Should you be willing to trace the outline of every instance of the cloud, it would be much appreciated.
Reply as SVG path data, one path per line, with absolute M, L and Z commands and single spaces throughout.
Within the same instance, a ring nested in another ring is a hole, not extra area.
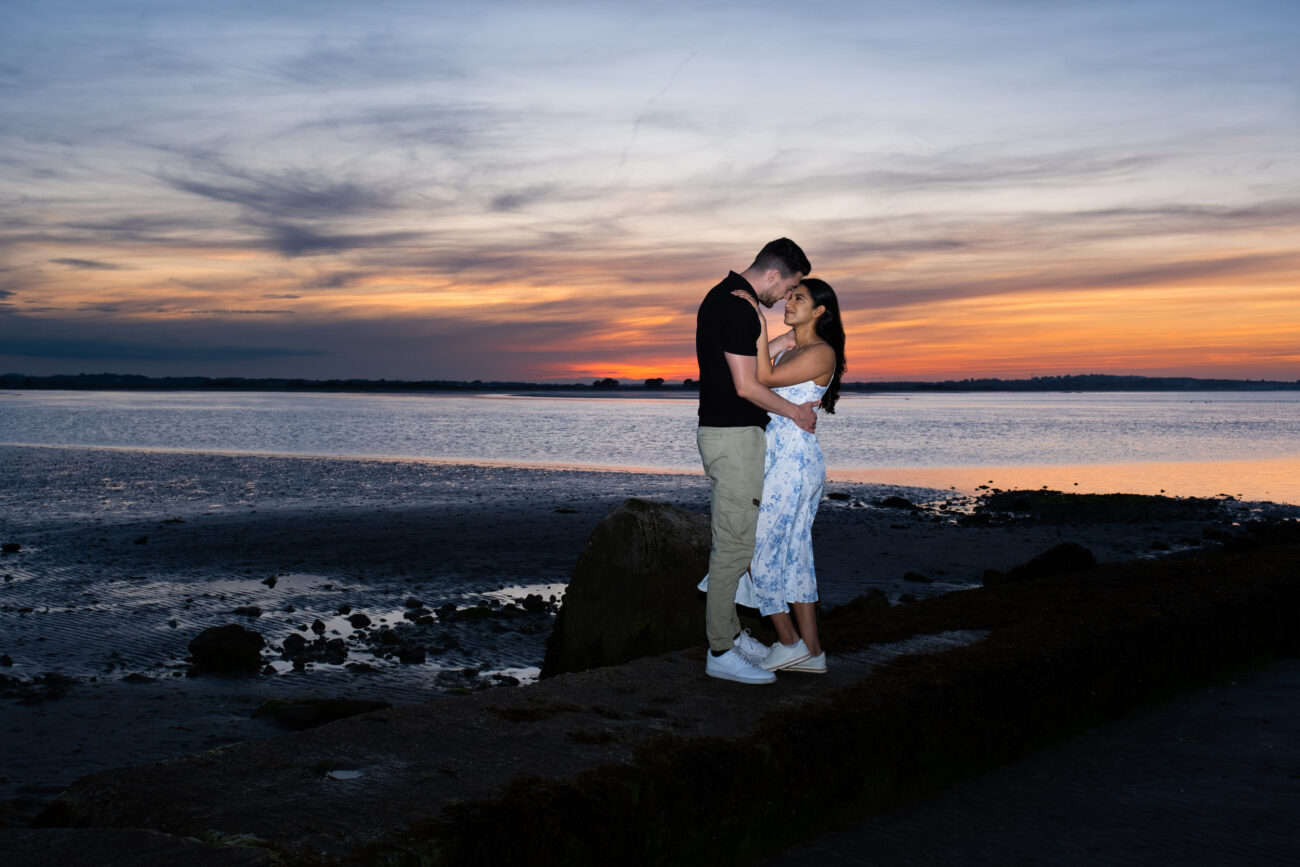
M 266 361 L 297 357 L 323 356 L 330 353 L 322 350 L 297 349 L 276 347 L 206 346 L 159 344 L 87 339 L 27 338 L 9 338 L 4 339 L 3 354 L 8 356 L 44 359 L 127 361 L 211 362 Z
M 55 264 L 60 264 L 77 269 L 86 270 L 121 270 L 124 266 L 97 261 L 72 258 L 58 258 L 49 260 Z

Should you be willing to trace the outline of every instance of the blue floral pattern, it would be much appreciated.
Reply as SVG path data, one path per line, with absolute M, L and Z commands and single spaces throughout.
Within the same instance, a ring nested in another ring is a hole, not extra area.
M 788 611 L 788 602 L 814 602 L 818 600 L 811 536 L 812 525 L 822 496 L 825 478 L 825 462 L 816 436 L 804 431 L 788 418 L 772 415 L 768 426 L 763 495 L 758 519 L 755 554 L 751 564 L 754 596 L 763 615 Z M 819 400 L 827 388 L 812 381 L 774 388 L 775 393 L 796 404 Z

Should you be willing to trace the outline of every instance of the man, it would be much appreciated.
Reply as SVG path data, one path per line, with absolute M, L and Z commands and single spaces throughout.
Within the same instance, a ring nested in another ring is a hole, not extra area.
M 706 623 L 709 646 L 705 671 L 709 676 L 749 684 L 774 683 L 775 675 L 755 664 L 766 655 L 768 648 L 741 630 L 735 606 L 736 588 L 754 553 L 756 524 L 762 496 L 768 411 L 787 417 L 811 433 L 817 423 L 813 403 L 794 405 L 758 382 L 756 374 L 756 342 L 761 331 L 751 304 L 731 293 L 738 289 L 749 293 L 767 308 L 784 299 L 812 269 L 804 253 L 793 241 L 783 237 L 764 246 L 750 267 L 740 274 L 732 272 L 706 295 L 697 314 L 696 350 L 700 374 L 698 446 L 711 486 L 712 547 L 710 552 Z

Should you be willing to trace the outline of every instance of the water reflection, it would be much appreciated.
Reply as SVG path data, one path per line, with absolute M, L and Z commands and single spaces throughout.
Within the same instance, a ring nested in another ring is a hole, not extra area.
M 964 494 L 978 494 L 983 486 L 1005 489 L 1046 488 L 1074 493 L 1131 493 L 1205 497 L 1227 495 L 1249 502 L 1268 502 L 1300 504 L 1300 458 L 1190 462 L 1157 462 L 1069 465 L 1012 465 L 981 467 L 886 468 L 858 471 L 831 471 L 833 480 L 952 489 Z

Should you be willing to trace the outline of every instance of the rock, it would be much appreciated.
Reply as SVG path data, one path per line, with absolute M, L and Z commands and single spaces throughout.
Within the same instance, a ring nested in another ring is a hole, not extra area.
M 302 730 L 360 714 L 392 707 L 388 702 L 338 698 L 332 699 L 268 700 L 251 715 L 255 718 L 268 715 L 277 725 L 294 730 Z
M 457 606 L 453 602 L 448 602 L 436 609 L 435 612 L 440 620 L 449 622 L 453 619 L 457 611 Z
M 234 614 L 242 615 L 256 618 L 261 616 L 262 610 L 259 606 L 242 606 L 236 607 L 233 611 Z
M 0 545 L 0 551 L 7 554 L 10 553 L 18 553 L 21 549 L 21 544 L 16 542 L 6 542 Z
M 142 673 L 134 672 L 124 677 L 122 680 L 127 683 L 151 683 L 153 679 Z
M 417 621 L 423 617 L 432 615 L 432 611 L 428 608 L 420 607 L 421 608 L 409 609 L 402 614 L 403 618 L 410 621 Z
M 629 498 L 604 517 L 593 531 L 580 554 L 550 638 L 541 672 L 542 677 L 625 662 L 632 659 L 705 643 L 703 598 L 693 587 L 706 572 L 711 538 L 709 516 L 687 512 L 669 505 Z
M 1001 582 L 996 581 L 993 583 L 1012 583 L 1045 578 L 1082 571 L 1096 567 L 1097 561 L 1091 551 L 1083 546 L 1072 542 L 1066 542 L 1057 545 L 1027 562 L 1011 568 Z M 985 582 L 988 586 L 988 576 L 986 572 Z
M 934 582 L 934 579 L 921 573 L 913 571 L 908 571 L 903 576 L 904 582 L 929 584 Z
M 283 640 L 283 652 L 285 657 L 292 657 L 300 655 L 304 652 L 307 644 L 306 638 L 299 633 L 291 633 Z
M 408 598 L 404 603 L 406 608 L 411 609 L 416 609 L 423 608 L 424 604 L 421 600 L 414 598 Z
M 148 540 L 148 536 L 142 536 L 133 540 L 133 543 L 137 545 L 143 545 L 147 544 Z
M 876 505 L 887 508 L 914 510 L 919 509 L 916 505 L 904 498 L 899 496 L 890 496 L 876 501 Z
M 335 638 L 326 641 L 322 653 L 322 660 L 328 663 L 342 665 L 346 659 L 348 652 L 346 644 L 342 638 Z
M 337 613 L 342 616 L 346 616 L 352 613 L 352 608 L 350 605 L 345 603 L 337 607 Z
M 423 647 L 413 646 L 402 646 L 398 652 L 399 662 L 407 664 L 423 664 L 426 660 L 427 656 L 426 651 Z
M 982 583 L 988 586 L 992 586 L 1001 583 L 1005 583 L 1006 577 L 1005 573 L 1000 570 L 994 569 L 986 569 L 982 574 Z
M 258 671 L 262 664 L 260 652 L 265 645 L 263 636 L 236 623 L 223 626 L 207 628 L 191 641 L 188 645 L 195 670 L 214 671 Z
M 277 584 L 278 580 L 277 576 L 270 576 L 262 581 L 261 583 L 270 588 L 274 588 Z
M 543 613 L 548 610 L 549 604 L 538 594 L 527 594 L 521 604 L 524 610 L 534 613 Z
M 888 613 L 891 607 L 888 598 L 883 591 L 878 588 L 872 588 L 866 593 L 856 597 L 844 605 L 835 608 L 836 616 L 845 617 L 877 616 Z
M 319 619 L 313 621 L 310 627 L 313 632 L 318 635 L 322 635 L 326 629 L 326 624 Z
M 362 613 L 353 613 L 348 619 L 350 624 L 355 628 L 364 628 L 371 625 L 371 619 L 366 615 Z
M 838 501 L 847 501 L 851 499 L 850 495 L 845 492 L 840 492 L 831 492 L 826 494 L 827 499 Z
M 0 655 L 0 666 L 8 667 L 12 667 L 14 663 L 11 657 L 7 654 L 2 654 L 4 655 Z

